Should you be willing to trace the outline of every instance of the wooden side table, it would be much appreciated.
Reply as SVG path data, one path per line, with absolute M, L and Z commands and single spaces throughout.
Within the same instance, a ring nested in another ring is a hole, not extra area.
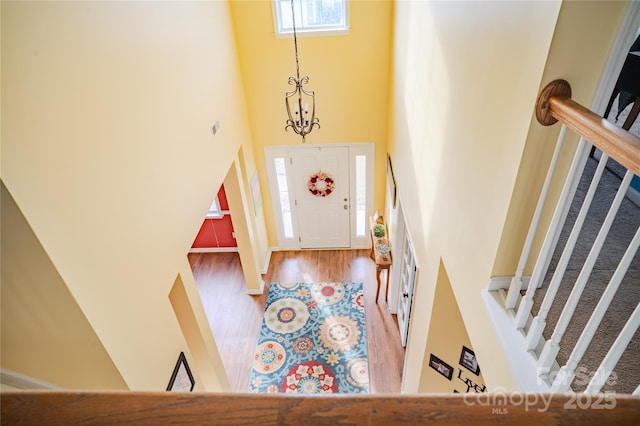
M 388 300 L 389 280 L 390 269 L 392 262 L 392 256 L 390 250 L 386 256 L 380 252 L 377 246 L 380 244 L 384 243 L 388 245 L 388 231 L 384 238 L 378 238 L 373 235 L 373 226 L 377 224 L 384 224 L 382 217 L 370 217 L 370 232 L 372 244 L 371 257 L 374 261 L 376 265 L 376 277 L 377 281 L 376 302 L 377 304 L 381 285 L 380 274 L 382 270 L 386 270 L 386 279 L 385 302 Z

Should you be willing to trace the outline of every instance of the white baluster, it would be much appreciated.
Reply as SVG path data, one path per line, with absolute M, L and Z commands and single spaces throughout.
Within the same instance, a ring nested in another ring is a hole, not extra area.
M 527 337 L 527 350 L 531 350 L 535 348 L 544 330 L 548 313 L 555 299 L 567 267 L 593 199 L 608 159 L 607 155 L 603 153 L 590 185 L 567 242 L 564 248 L 557 267 L 554 273 L 540 308 L 537 315 L 533 321 Z
M 571 201 L 573 198 L 592 145 L 581 137 L 573 159 L 569 173 L 563 187 L 561 195 L 553 215 L 551 223 L 546 235 L 530 281 L 528 285 L 526 293 L 521 302 L 516 315 L 516 329 L 524 329 L 533 305 L 533 300 L 536 289 L 541 286 L 553 253 L 553 249 L 556 245 L 562 228 L 566 219 Z
M 542 190 L 528 232 L 522 253 L 519 262 L 515 276 L 512 278 L 505 303 L 507 309 L 514 309 L 516 305 L 518 296 L 522 288 L 522 279 L 524 272 L 527 263 L 537 230 L 542 212 L 545 204 L 553 174 L 554 174 L 558 158 L 563 144 L 567 128 L 563 124 L 556 145 L 550 166 L 548 170 Z
M 566 364 L 561 368 L 552 385 L 550 392 L 559 393 L 568 391 L 571 384 L 575 376 L 575 370 L 585 353 L 595 334 L 597 329 L 600 324 L 624 277 L 640 245 L 640 227 L 639 227 L 621 260 L 603 294 L 583 331 Z
M 607 379 L 613 370 L 629 343 L 640 326 L 640 303 L 635 309 L 600 365 L 584 392 L 594 394 L 600 392 Z M 640 387 L 633 392 L 635 396 L 639 391 Z
M 571 319 L 602 247 L 621 203 L 624 198 L 632 178 L 634 175 L 631 171 L 627 171 L 618 190 L 609 210 L 574 286 L 563 309 L 550 340 L 546 342 L 538 361 L 539 373 L 545 374 L 549 372 L 554 361 L 559 351 L 559 345 Z

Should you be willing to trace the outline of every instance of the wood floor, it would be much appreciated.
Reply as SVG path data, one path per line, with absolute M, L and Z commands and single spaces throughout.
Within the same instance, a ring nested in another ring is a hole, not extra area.
M 246 392 L 253 363 L 254 351 L 256 347 L 269 283 L 295 281 L 301 282 L 326 281 L 343 281 L 362 282 L 364 286 L 369 360 L 370 386 L 371 393 L 400 393 L 405 350 L 401 346 L 396 317 L 390 314 L 384 298 L 384 278 L 380 293 L 379 304 L 375 303 L 376 289 L 375 265 L 369 257 L 369 250 L 324 250 L 320 251 L 280 251 L 272 254 L 268 273 L 264 275 L 265 293 L 258 296 L 247 295 L 238 253 L 190 253 L 189 259 L 204 307 L 233 391 Z

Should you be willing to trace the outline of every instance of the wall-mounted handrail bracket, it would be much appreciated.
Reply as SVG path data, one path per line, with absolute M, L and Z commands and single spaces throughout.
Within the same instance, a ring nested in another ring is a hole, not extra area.
M 572 93 L 570 84 L 566 80 L 558 79 L 549 83 L 541 92 L 537 100 L 535 109 L 537 121 L 544 126 L 549 126 L 555 124 L 558 120 L 557 118 L 553 117 L 549 101 L 553 97 L 571 98 Z
M 542 125 L 549 126 L 559 121 L 635 174 L 640 176 L 640 137 L 632 134 L 571 99 L 571 86 L 564 80 L 555 80 L 547 85 L 540 94 L 536 103 L 536 118 Z

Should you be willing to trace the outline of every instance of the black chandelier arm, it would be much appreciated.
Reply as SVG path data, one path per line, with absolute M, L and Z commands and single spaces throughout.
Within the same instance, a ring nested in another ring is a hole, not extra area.
M 298 92 L 297 88 L 294 90 L 286 92 L 286 96 L 285 100 L 287 103 L 287 99 L 293 96 Z
M 292 128 L 296 134 L 309 133 L 317 125 L 319 129 L 319 119 L 313 116 L 311 120 L 305 120 L 304 124 L 297 120 L 291 118 L 287 119 L 285 129 L 288 132 L 288 128 Z
M 315 98 L 314 91 L 308 91 L 300 87 L 301 92 L 306 95 L 312 98 L 313 100 L 314 105 L 315 103 Z
M 297 134 L 301 135 L 305 135 L 309 133 L 316 128 L 320 128 L 319 118 L 315 117 L 304 127 L 297 126 L 291 119 L 286 120 L 285 132 L 290 128 Z
M 308 76 L 304 76 L 301 78 L 297 78 L 293 76 L 290 76 L 288 80 L 288 84 L 290 85 L 294 85 L 301 88 L 303 84 L 308 84 L 309 82 L 309 78 Z
M 288 104 L 288 99 L 294 96 L 298 93 L 301 95 L 303 94 L 311 98 L 313 104 L 315 107 L 315 98 L 314 91 L 307 91 L 300 87 L 299 89 L 298 87 L 294 90 L 286 92 L 285 103 L 286 101 Z

